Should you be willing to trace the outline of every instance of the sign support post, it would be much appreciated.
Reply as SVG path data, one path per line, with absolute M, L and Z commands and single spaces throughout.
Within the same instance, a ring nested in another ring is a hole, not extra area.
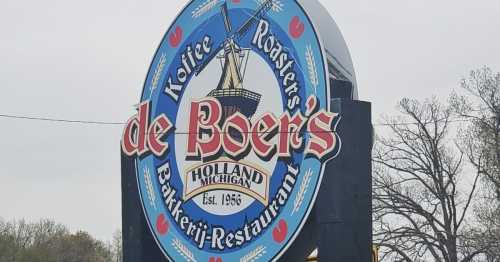
M 135 162 L 132 157 L 129 157 L 122 153 L 121 156 L 121 163 L 122 173 L 121 177 L 122 195 L 122 232 L 123 254 L 123 261 L 126 262 L 149 261 L 159 261 L 157 262 L 167 261 L 157 246 L 150 232 L 142 210 L 140 200 L 138 197 L 138 189 L 135 171 Z
M 318 244 L 319 250 L 318 255 L 319 261 L 340 262 L 346 261 L 359 262 L 371 261 L 372 229 L 372 197 L 371 193 L 372 179 L 371 153 L 372 145 L 371 105 L 366 102 L 337 99 L 333 99 L 331 110 L 342 115 L 338 131 L 344 143 L 348 144 L 348 147 L 343 148 L 339 156 L 327 163 L 323 183 L 316 202 L 316 216 L 318 224 Z

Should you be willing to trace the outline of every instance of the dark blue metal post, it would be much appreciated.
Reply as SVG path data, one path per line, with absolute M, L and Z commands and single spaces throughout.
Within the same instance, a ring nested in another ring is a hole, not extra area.
M 123 262 L 147 262 L 151 261 L 158 262 L 162 262 L 167 261 L 161 252 L 151 234 L 142 210 L 139 196 L 135 170 L 135 161 L 122 153 L 121 161 L 122 173 L 121 180 L 122 178 L 122 229 L 123 251 Z
M 337 130 L 342 142 L 341 154 L 327 164 L 322 184 L 315 207 L 318 230 L 318 252 L 319 261 L 338 262 L 371 262 L 372 228 L 372 178 L 371 155 L 373 132 L 371 121 L 371 104 L 366 102 L 337 99 L 333 99 L 331 105 L 332 111 L 341 114 L 342 118 Z
M 371 103 L 355 101 L 345 97 L 331 100 L 331 108 L 333 112 L 341 114 L 342 119 L 336 129 L 342 141 L 342 146 L 339 156 L 327 163 L 320 191 L 318 195 L 314 209 L 297 239 L 280 261 L 285 262 L 303 262 L 308 255 L 317 247 L 319 262 L 371 262 L 372 232 L 372 199 L 371 195 L 372 185 L 371 155 L 372 143 Z

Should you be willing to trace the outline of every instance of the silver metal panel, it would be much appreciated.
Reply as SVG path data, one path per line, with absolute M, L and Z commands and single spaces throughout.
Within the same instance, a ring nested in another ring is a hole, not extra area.
M 309 13 L 311 18 L 316 28 L 322 39 L 329 64 L 330 63 L 346 78 L 353 83 L 353 97 L 356 101 L 358 98 L 358 91 L 356 77 L 351 55 L 341 32 L 339 28 L 325 7 L 317 0 L 298 0 L 299 3 L 305 8 L 307 13 Z M 335 75 L 334 71 L 329 73 Z

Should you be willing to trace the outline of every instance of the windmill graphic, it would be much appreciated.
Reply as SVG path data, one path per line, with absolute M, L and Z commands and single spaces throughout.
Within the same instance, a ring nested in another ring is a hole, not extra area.
M 249 29 L 263 16 L 269 11 L 273 4 L 273 0 L 265 0 L 255 11 L 236 31 L 234 31 L 230 19 L 226 1 L 221 7 L 221 14 L 223 18 L 226 32 L 226 37 L 219 49 L 214 52 L 212 56 L 206 59 L 196 70 L 196 74 L 202 72 L 207 65 L 215 58 L 220 59 L 222 70 L 222 74 L 216 89 L 212 90 L 207 96 L 215 98 L 221 103 L 223 110 L 222 123 L 229 117 L 235 113 L 239 112 L 250 119 L 255 113 L 260 103 L 261 95 L 244 88 L 244 82 L 247 64 L 250 53 L 250 49 L 240 47 L 237 42 L 248 33 Z

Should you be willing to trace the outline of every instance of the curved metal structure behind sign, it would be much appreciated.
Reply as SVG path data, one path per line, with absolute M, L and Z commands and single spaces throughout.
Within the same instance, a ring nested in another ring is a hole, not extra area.
M 326 53 L 330 69 L 330 75 L 335 78 L 342 80 L 347 80 L 352 83 L 352 99 L 357 100 L 358 98 L 358 93 L 356 77 L 351 55 L 343 36 L 339 28 L 332 17 L 324 6 L 317 0 L 298 0 L 299 3 L 305 8 L 307 13 L 312 14 L 311 17 L 316 28 L 320 35 L 321 36 Z

